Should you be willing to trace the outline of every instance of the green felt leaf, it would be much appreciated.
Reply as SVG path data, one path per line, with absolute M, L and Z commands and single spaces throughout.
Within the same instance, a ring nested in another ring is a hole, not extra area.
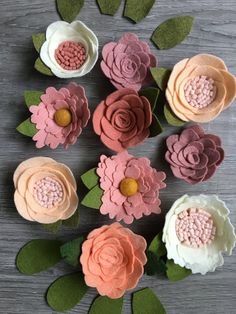
M 140 22 L 141 20 L 147 16 L 153 6 L 155 2 L 155 0 L 126 0 L 124 14 L 124 16 L 130 19 L 136 23 Z
M 139 92 L 140 97 L 141 96 L 142 96 L 146 97 L 149 101 L 151 105 L 152 109 L 152 111 L 154 111 L 160 91 L 158 88 L 150 87 L 143 89 Z
M 162 91 L 166 91 L 165 90 L 167 86 L 167 83 L 169 79 L 171 72 L 171 70 L 169 69 L 158 67 L 154 68 L 150 68 L 151 73 L 153 77 L 153 78 L 158 86 Z
M 162 304 L 158 298 L 153 292 L 151 289 L 147 288 L 144 289 L 137 292 L 133 293 L 132 306 L 133 310 L 133 314 L 166 314 L 166 312 Z
M 160 49 L 169 49 L 175 47 L 175 46 L 183 41 L 191 31 L 193 24 L 194 18 L 191 16 L 179 16 L 172 18 L 165 21 L 156 28 L 152 35 L 151 39 L 156 46 Z
M 80 301 L 87 291 L 88 289 L 84 281 L 84 277 L 82 273 L 74 273 L 68 275 L 62 276 L 52 283 L 47 292 L 46 298 L 49 305 L 53 310 L 60 312 L 65 312 L 70 310 L 76 306 Z
M 119 8 L 121 3 L 121 0 L 97 0 L 97 3 L 99 7 L 100 11 L 102 14 L 111 15 L 115 15 L 115 14 Z
M 49 76 L 53 76 L 54 75 L 50 69 L 44 64 L 40 58 L 37 58 L 34 65 L 35 69 L 42 74 Z
M 93 168 L 89 170 L 81 176 L 81 179 L 85 186 L 89 189 L 91 189 L 96 186 L 99 182 L 99 177 L 96 172 L 96 169 L 98 168 Z
M 90 309 L 88 314 L 121 314 L 123 305 L 123 297 L 118 299 L 111 299 L 107 297 L 102 296 L 98 296 L 93 302 Z
M 187 269 L 176 264 L 175 264 L 173 260 L 167 260 L 166 265 L 167 269 L 166 273 L 169 280 L 174 281 L 179 281 L 187 277 L 192 274 L 191 270 Z
M 37 239 L 29 242 L 24 246 L 20 250 L 16 258 L 16 265 L 19 271 L 25 274 L 30 275 L 44 271 L 58 263 L 61 260 L 60 247 L 62 245 L 62 241 L 52 240 Z
M 150 133 L 149 138 L 154 137 L 158 135 L 163 132 L 163 129 L 160 122 L 155 114 L 153 112 L 152 117 L 152 122 L 150 128 L 149 126 Z
M 62 224 L 62 221 L 60 220 L 56 222 L 51 224 L 43 224 L 44 229 L 53 233 L 57 233 L 59 230 Z
M 73 228 L 77 228 L 79 225 L 80 218 L 79 211 L 79 207 L 76 211 L 69 219 L 65 220 L 62 221 L 62 224 L 67 227 Z
M 35 48 L 38 53 L 39 53 L 41 48 L 43 44 L 46 40 L 46 36 L 45 33 L 35 33 L 37 34 L 33 34 L 32 37 L 33 43 Z
M 38 131 L 34 123 L 31 122 L 30 118 L 27 119 L 20 124 L 16 129 L 18 132 L 24 135 L 29 137 L 33 137 Z
M 93 208 L 95 209 L 99 209 L 101 207 L 102 203 L 101 199 L 103 194 L 103 190 L 98 186 L 100 185 L 97 185 L 93 188 L 92 188 L 84 198 L 81 203 L 83 205 L 87 207 Z
M 62 19 L 67 22 L 71 23 L 77 16 L 84 5 L 84 0 L 56 0 L 57 8 L 57 10 Z
M 81 254 L 81 247 L 83 240 L 84 242 L 84 236 L 83 238 L 82 236 L 78 238 L 66 243 L 61 246 L 60 250 L 62 258 L 69 264 L 76 267 L 77 266 L 79 265 L 79 258 Z
M 25 102 L 28 108 L 32 105 L 39 105 L 40 101 L 41 103 L 41 99 L 40 97 L 45 93 L 41 91 L 28 91 L 28 90 L 24 92 L 24 96 Z
M 165 245 L 162 240 L 162 232 L 161 232 L 155 236 L 151 242 L 147 250 L 152 252 L 159 257 L 161 257 L 167 254 L 166 248 Z
M 186 125 L 186 122 L 181 120 L 175 116 L 175 115 L 172 111 L 168 104 L 165 104 L 164 109 L 164 115 L 168 123 L 169 124 L 173 126 L 178 126 L 176 127 L 183 126 L 185 123 Z

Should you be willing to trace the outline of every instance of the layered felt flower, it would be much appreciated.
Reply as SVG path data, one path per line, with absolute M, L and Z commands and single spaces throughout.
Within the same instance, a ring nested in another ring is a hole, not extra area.
M 167 147 L 167 151 L 165 157 L 171 168 L 173 173 L 176 177 L 184 180 L 189 183 L 194 184 L 205 181 L 212 177 L 218 167 L 222 162 L 224 158 L 224 151 L 221 146 L 221 141 L 218 136 L 211 134 L 205 134 L 204 130 L 198 125 L 194 125 L 184 129 L 180 134 L 175 134 L 168 137 L 166 141 Z
M 228 72 L 228 70 L 223 60 L 215 56 L 207 54 L 200 54 L 188 59 L 184 59 L 175 65 L 169 79 L 166 91 L 166 97 L 171 108 L 177 117 L 184 121 L 192 121 L 201 123 L 208 122 L 214 119 L 224 110 L 229 107 L 235 98 L 236 94 L 236 80 L 234 76 Z
M 85 24 L 80 21 L 75 21 L 70 24 L 63 21 L 58 21 L 49 25 L 46 32 L 46 40 L 43 44 L 40 50 L 40 57 L 43 62 L 53 73 L 55 75 L 60 78 L 65 78 L 80 77 L 85 75 L 90 72 L 96 63 L 98 58 L 98 39 L 91 29 L 88 28 Z
M 31 117 L 31 122 L 35 124 L 37 131 L 33 138 L 36 143 L 36 148 L 41 148 L 45 146 L 48 146 L 53 149 L 57 148 L 59 144 L 63 144 L 66 149 L 70 145 L 75 144 L 84 127 L 86 126 L 90 117 L 90 112 L 88 108 L 88 101 L 83 87 L 78 85 L 75 83 L 70 83 L 69 85 L 57 91 L 54 87 L 47 88 L 45 94 L 41 95 L 39 104 L 30 106 L 29 109 L 32 114 Z
M 184 195 L 173 204 L 166 216 L 163 232 L 163 240 L 166 246 L 168 259 L 173 259 L 175 263 L 192 271 L 192 273 L 199 273 L 204 274 L 215 271 L 216 267 L 223 265 L 224 261 L 222 254 L 224 252 L 230 256 L 235 245 L 236 238 L 234 229 L 228 217 L 229 211 L 225 203 L 219 199 L 216 195 L 204 195 L 192 196 Z
M 98 105 L 93 115 L 93 125 L 95 133 L 100 136 L 101 141 L 109 148 L 117 152 L 120 152 L 130 147 L 135 146 L 141 143 L 149 136 L 150 132 L 149 128 L 152 122 L 152 112 L 151 105 L 148 99 L 143 96 L 139 96 L 135 90 L 127 88 L 123 88 L 111 94 Z
M 15 188 L 14 200 L 16 208 L 20 215 L 27 220 L 34 221 L 45 224 L 49 224 L 54 223 L 60 220 L 66 220 L 74 214 L 78 206 L 78 197 L 76 193 L 76 181 L 70 169 L 66 165 L 59 163 L 52 159 L 47 157 L 35 157 L 22 162 L 15 171 L 13 180 Z
M 101 63 L 101 68 L 103 72 L 110 80 L 113 85 L 118 89 L 127 88 L 131 88 L 137 91 L 144 85 L 151 81 L 151 77 L 149 69 L 151 67 L 155 67 L 157 63 L 155 56 L 151 52 L 148 44 L 140 40 L 135 34 L 131 33 L 125 33 L 118 42 L 111 42 L 107 44 L 103 47 L 102 54 L 103 59 Z
M 106 225 L 91 232 L 83 243 L 82 248 L 82 253 L 80 259 L 86 284 L 91 287 L 95 287 L 100 295 L 115 299 L 122 297 L 126 291 L 135 288 L 144 271 L 143 267 L 146 263 L 147 259 L 145 253 L 147 244 L 143 237 L 134 233 L 130 230 L 121 226 L 118 222 L 110 225 Z

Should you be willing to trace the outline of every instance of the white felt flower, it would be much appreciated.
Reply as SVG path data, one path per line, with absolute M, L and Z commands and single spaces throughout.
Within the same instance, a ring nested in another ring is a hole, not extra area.
M 189 269 L 194 273 L 199 273 L 204 274 L 215 271 L 216 267 L 223 265 L 224 261 L 222 251 L 231 256 L 235 244 L 236 238 L 234 229 L 228 217 L 229 211 L 224 202 L 219 199 L 216 195 L 204 195 L 192 196 L 184 195 L 173 204 L 166 216 L 163 232 L 163 240 L 166 246 L 168 259 L 173 259 L 176 264 Z
M 75 21 L 70 24 L 63 21 L 58 21 L 49 25 L 46 32 L 46 40 L 42 46 L 40 52 L 40 57 L 45 64 L 50 68 L 54 75 L 60 78 L 65 78 L 80 77 L 90 72 L 96 63 L 98 58 L 98 39 L 91 29 L 88 28 L 85 24 L 80 21 Z M 84 60 L 82 60 L 81 64 L 75 62 L 79 61 L 80 51 L 81 47 L 84 48 Z M 70 52 L 70 47 L 66 47 L 67 43 L 73 44 Z M 63 62 L 60 62 L 61 58 Z

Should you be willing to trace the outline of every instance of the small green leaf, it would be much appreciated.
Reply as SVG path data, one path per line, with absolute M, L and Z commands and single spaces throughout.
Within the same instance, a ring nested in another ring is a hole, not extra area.
M 79 225 L 80 218 L 79 211 L 79 207 L 74 214 L 69 219 L 65 220 L 62 221 L 62 224 L 67 227 L 73 228 L 77 228 Z
M 79 265 L 79 258 L 81 254 L 81 247 L 83 240 L 84 242 L 84 236 L 83 238 L 82 236 L 78 238 L 66 243 L 61 246 L 60 250 L 62 258 L 69 264 L 75 267 Z
M 81 179 L 84 184 L 89 190 L 96 186 L 99 182 L 99 177 L 96 172 L 97 168 L 92 168 L 81 176 Z
M 166 314 L 166 312 L 162 304 L 155 294 L 154 294 L 152 290 L 148 288 L 143 289 L 137 292 L 133 293 L 132 306 L 133 310 L 133 314 Z
M 91 189 L 87 195 L 84 198 L 81 203 L 83 205 L 87 207 L 93 208 L 95 209 L 99 209 L 101 207 L 102 203 L 101 199 L 104 192 L 99 186 L 100 185 L 96 185 L 93 189 Z
M 163 91 L 165 91 L 166 87 L 167 87 L 167 83 L 169 79 L 171 72 L 171 70 L 169 69 L 158 67 L 154 68 L 150 68 L 151 73 L 158 87 Z
M 150 128 L 149 126 L 150 133 L 149 138 L 154 137 L 158 135 L 163 132 L 163 129 L 160 122 L 155 114 L 153 112 L 152 117 L 152 122 Z
M 173 260 L 167 260 L 166 264 L 167 268 L 167 269 L 166 273 L 169 280 L 174 281 L 178 281 L 183 279 L 187 277 L 192 274 L 191 270 L 187 269 L 176 264 L 175 264 Z
M 173 126 L 177 126 L 177 127 L 185 125 L 186 123 L 187 122 L 183 121 L 176 117 L 170 108 L 168 104 L 167 103 L 164 107 L 164 115 L 168 123 L 169 124 Z
M 34 123 L 31 122 L 30 118 L 27 119 L 20 124 L 16 129 L 18 132 L 24 135 L 32 138 L 38 131 Z
M 98 296 L 93 302 L 90 309 L 88 314 L 121 314 L 123 305 L 123 297 L 122 297 L 118 299 L 111 299 L 105 296 Z
M 62 241 L 52 240 L 36 239 L 38 240 L 33 240 L 29 242 L 24 246 L 20 250 L 16 258 L 16 265 L 19 271 L 25 274 L 30 275 L 44 271 L 58 263 L 61 260 L 60 247 L 62 245 Z
M 156 46 L 160 49 L 169 49 L 175 47 L 175 46 L 183 41 L 191 31 L 193 24 L 194 18 L 191 16 L 178 16 L 173 18 L 172 18 L 165 21 L 157 27 L 155 31 L 153 33 L 151 39 Z
M 43 44 L 46 40 L 46 36 L 45 33 L 35 33 L 37 34 L 33 34 L 32 37 L 33 43 L 35 48 L 38 53 L 40 53 L 40 50 Z
M 34 65 L 35 69 L 42 74 L 49 76 L 53 76 L 54 75 L 50 69 L 44 64 L 40 58 L 37 58 Z
M 41 91 L 28 91 L 28 90 L 24 92 L 24 96 L 25 102 L 28 108 L 32 105 L 39 105 L 39 104 L 41 101 L 41 96 L 45 93 Z
M 154 111 L 160 91 L 158 88 L 150 87 L 143 89 L 139 92 L 140 97 L 141 96 L 142 96 L 146 97 L 149 101 L 151 105 L 152 109 L 152 111 Z
M 115 15 L 115 14 L 119 8 L 121 3 L 121 0 L 97 0 L 97 3 L 99 7 L 100 11 L 102 14 L 111 15 L 111 16 Z
M 124 14 L 124 16 L 130 19 L 136 23 L 140 22 L 140 21 L 148 15 L 155 2 L 155 0 L 126 0 Z
M 155 236 L 151 242 L 147 250 L 152 252 L 159 257 L 161 257 L 167 254 L 166 248 L 165 245 L 162 240 L 162 232 L 161 232 Z
M 53 233 L 57 233 L 59 230 L 62 224 L 62 221 L 60 220 L 56 222 L 51 224 L 43 224 L 44 229 Z
M 84 0 L 56 0 L 57 8 L 57 10 L 62 19 L 67 22 L 70 23 L 75 19 L 84 5 Z

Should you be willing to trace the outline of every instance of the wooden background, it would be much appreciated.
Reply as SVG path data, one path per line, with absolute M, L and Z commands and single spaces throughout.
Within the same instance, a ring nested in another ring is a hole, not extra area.
M 23 91 L 27 89 L 43 90 L 50 85 L 59 88 L 68 82 L 55 78 L 48 78 L 36 72 L 32 67 L 36 56 L 31 40 L 32 33 L 43 32 L 49 24 L 59 19 L 53 1 L 39 0 L 0 0 L 0 173 L 0 301 L 0 314 L 46 314 L 53 313 L 44 300 L 44 294 L 50 283 L 60 275 L 74 270 L 62 263 L 47 272 L 31 277 L 21 275 L 15 268 L 15 256 L 21 246 L 32 238 L 59 238 L 65 240 L 71 239 L 79 233 L 85 233 L 110 221 L 95 210 L 81 207 L 81 219 L 79 231 L 65 229 L 55 236 L 43 230 L 40 225 L 24 221 L 14 209 L 12 176 L 15 168 L 22 161 L 33 156 L 49 156 L 71 167 L 79 184 L 78 192 L 81 198 L 85 192 L 79 178 L 82 173 L 96 165 L 101 153 L 111 154 L 99 141 L 92 131 L 91 123 L 83 133 L 77 144 L 67 150 L 60 148 L 55 151 L 48 149 L 37 150 L 32 141 L 16 133 L 15 128 L 28 114 L 23 99 Z M 118 39 L 125 31 L 133 31 L 143 39 L 148 40 L 156 26 L 166 19 L 173 16 L 189 14 L 195 16 L 195 23 L 192 33 L 185 42 L 173 49 L 159 52 L 153 45 L 152 50 L 158 58 L 160 66 L 171 67 L 181 59 L 203 52 L 216 54 L 224 59 L 231 72 L 236 74 L 236 0 L 158 0 L 148 17 L 136 26 L 122 17 L 122 8 L 114 17 L 104 16 L 100 14 L 94 0 L 87 0 L 79 18 L 93 29 L 98 36 L 101 48 L 106 42 Z M 231 219 L 236 226 L 235 192 L 236 188 L 236 147 L 235 143 L 236 131 L 236 103 L 216 120 L 204 126 L 207 131 L 221 135 L 226 153 L 226 159 L 213 178 L 208 183 L 190 186 L 180 180 L 173 178 L 163 158 L 164 154 L 163 141 L 166 136 L 174 132 L 175 128 L 166 126 L 164 134 L 130 151 L 137 156 L 148 156 L 156 167 L 167 171 L 168 178 L 167 182 L 168 188 L 161 193 L 163 214 L 150 216 L 134 223 L 131 228 L 150 239 L 159 231 L 163 224 L 164 215 L 174 200 L 184 194 L 217 193 L 228 205 L 231 210 Z M 138 287 L 152 287 L 159 296 L 169 314 L 236 314 L 236 249 L 233 256 L 225 258 L 225 265 L 214 273 L 204 276 L 196 275 L 178 283 L 170 283 L 163 277 L 143 277 Z M 100 71 L 99 62 L 92 73 L 75 81 L 85 86 L 92 110 L 113 88 Z M 70 312 L 85 314 L 96 293 L 92 288 L 80 305 Z M 130 314 L 130 294 L 126 294 L 123 313 Z

